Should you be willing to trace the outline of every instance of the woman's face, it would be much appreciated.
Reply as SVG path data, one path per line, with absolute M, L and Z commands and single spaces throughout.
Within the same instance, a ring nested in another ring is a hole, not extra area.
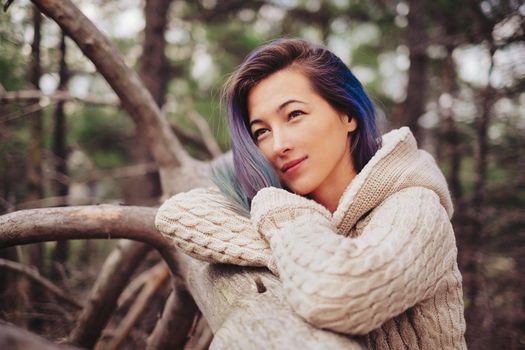
M 256 85 L 248 94 L 248 109 L 251 132 L 260 150 L 270 162 L 282 181 L 294 192 L 301 195 L 308 195 L 331 210 L 335 210 L 332 203 L 336 206 L 340 196 L 355 175 L 350 149 L 350 139 L 348 133 L 355 130 L 357 126 L 355 118 L 350 118 L 345 114 L 337 111 L 313 89 L 308 78 L 298 70 L 284 69 L 271 75 Z

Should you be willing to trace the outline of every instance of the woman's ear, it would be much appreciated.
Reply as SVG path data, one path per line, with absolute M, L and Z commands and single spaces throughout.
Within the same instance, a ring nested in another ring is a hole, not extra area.
M 354 132 L 357 128 L 358 124 L 357 123 L 357 118 L 347 115 L 345 115 L 343 119 L 343 122 L 346 129 L 348 133 L 350 133 Z

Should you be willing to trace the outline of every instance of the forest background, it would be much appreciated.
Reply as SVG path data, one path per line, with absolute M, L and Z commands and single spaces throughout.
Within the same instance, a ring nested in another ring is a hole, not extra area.
M 525 5 L 516 0 L 404 0 L 276 0 L 272 1 L 78 0 L 73 3 L 107 36 L 123 58 L 125 64 L 138 73 L 178 139 L 191 157 L 205 162 L 228 150 L 229 144 L 224 105 L 220 101 L 221 85 L 250 50 L 276 37 L 300 37 L 327 45 L 347 63 L 377 104 L 382 132 L 404 124 L 410 126 L 420 145 L 434 155 L 447 178 L 455 205 L 454 224 L 459 252 L 459 266 L 463 275 L 467 339 L 470 349 L 525 348 L 525 78 Z M 14 213 L 23 209 L 107 203 L 156 207 L 168 193 L 163 188 L 157 159 L 144 135 L 148 126 L 131 117 L 105 76 L 51 18 L 45 17 L 28 1 L 16 0 L 0 16 L 0 214 Z M 10 324 L 31 330 L 55 341 L 68 339 L 72 344 L 87 346 L 71 340 L 72 329 L 78 328 L 78 315 L 98 276 L 117 242 L 106 240 L 60 241 L 0 249 L 0 318 Z M 171 289 L 167 276 L 155 270 L 160 258 L 150 251 L 136 266 L 124 296 L 97 343 L 97 348 L 116 346 L 144 348 Z M 125 332 L 126 337 L 117 344 L 114 339 L 147 279 L 158 282 L 148 298 L 148 304 Z M 61 291 L 74 299 L 63 304 L 54 302 Z M 36 277 L 51 283 L 59 292 L 51 293 Z

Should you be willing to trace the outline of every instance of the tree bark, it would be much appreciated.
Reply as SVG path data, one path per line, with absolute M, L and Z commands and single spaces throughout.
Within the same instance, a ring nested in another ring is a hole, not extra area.
M 253 348 L 316 349 L 320 348 L 347 349 L 362 349 L 363 345 L 351 337 L 316 328 L 306 322 L 293 312 L 284 299 L 282 283 L 266 269 L 256 268 L 244 268 L 233 266 L 186 263 L 186 261 L 181 261 L 185 279 L 198 306 L 205 316 L 214 334 L 214 338 L 211 344 L 210 349 Z M 255 280 L 258 275 L 267 290 L 262 293 L 258 292 Z
M 165 54 L 165 48 L 166 44 L 164 32 L 166 28 L 171 0 L 146 0 L 144 9 L 145 21 L 144 38 L 140 66 L 140 76 L 145 86 L 151 94 L 157 106 L 162 107 L 165 101 L 165 96 L 167 80 L 167 60 Z M 161 191 L 158 171 L 127 179 L 125 184 L 124 197 L 126 203 L 134 205 L 143 203 L 157 198 L 161 195 Z M 131 151 L 131 164 L 147 163 L 152 161 L 151 153 L 148 147 L 148 143 L 146 129 L 145 125 L 138 123 L 135 129 L 136 136 Z
M 181 349 L 187 341 L 188 334 L 197 311 L 197 307 L 193 299 L 184 286 L 179 283 L 174 283 L 173 289 L 168 298 L 164 307 L 162 316 L 158 321 L 152 333 L 147 341 L 147 350 L 170 349 Z
M 419 143 L 422 141 L 418 121 L 421 115 L 424 113 L 427 82 L 426 71 L 428 60 L 426 54 L 426 50 L 428 43 L 425 24 L 425 0 L 408 0 L 409 8 L 407 34 L 407 43 L 409 50 L 409 56 L 410 64 L 407 91 L 407 95 L 400 112 L 396 117 L 395 123 L 399 126 L 406 125 L 410 128 L 416 139 Z
M 60 176 L 67 176 L 67 167 L 66 124 L 64 109 L 64 102 L 61 101 L 56 104 L 54 119 L 53 142 L 53 153 L 54 157 L 53 161 L 56 174 L 60 174 Z M 67 270 L 67 262 L 69 254 L 69 241 L 57 241 L 53 253 L 51 271 L 51 277 L 56 281 L 61 281 L 64 274 Z M 67 85 L 69 77 L 66 59 L 66 36 L 62 31 L 61 35 L 60 48 L 59 77 L 59 81 L 58 90 L 62 91 L 67 90 Z M 54 191 L 56 196 L 64 197 L 68 195 L 69 188 L 68 184 L 55 179 L 54 184 Z
M 28 198 L 32 200 L 42 198 L 43 193 L 42 184 L 42 139 L 43 127 L 41 109 L 31 113 L 30 119 L 31 127 L 31 139 L 29 149 L 28 183 Z M 39 83 L 41 76 L 41 55 L 40 50 L 42 17 L 37 8 L 33 5 L 32 21 L 34 34 L 31 49 L 30 82 L 35 89 L 39 91 Z M 33 100 L 29 103 L 38 103 L 38 100 Z
M 30 115 L 30 135 L 28 164 L 27 181 L 27 192 L 26 200 L 37 200 L 43 198 L 43 161 L 42 157 L 43 141 L 43 131 L 42 110 L 39 108 L 34 110 Z M 41 36 L 42 16 L 36 7 L 32 5 L 33 41 L 31 47 L 30 81 L 34 88 L 39 90 L 39 82 L 42 74 L 41 61 Z M 29 255 L 29 260 L 31 265 L 40 267 L 44 264 L 43 255 L 43 244 L 34 244 L 27 247 L 27 251 Z M 42 302 L 42 289 L 40 285 L 33 284 L 29 286 L 29 299 L 38 311 L 39 304 Z M 29 322 L 30 329 L 39 330 L 43 327 L 43 323 L 40 318 L 36 317 Z M 40 100 L 33 100 L 29 103 L 36 106 Z M 25 293 L 22 289 L 21 293 Z

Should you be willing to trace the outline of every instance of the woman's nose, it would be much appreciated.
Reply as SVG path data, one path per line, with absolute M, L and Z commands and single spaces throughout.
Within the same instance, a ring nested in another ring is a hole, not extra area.
M 278 156 L 283 154 L 292 149 L 292 145 L 290 141 L 290 139 L 285 131 L 281 129 L 277 130 L 274 129 L 272 132 L 273 132 L 273 153 Z

